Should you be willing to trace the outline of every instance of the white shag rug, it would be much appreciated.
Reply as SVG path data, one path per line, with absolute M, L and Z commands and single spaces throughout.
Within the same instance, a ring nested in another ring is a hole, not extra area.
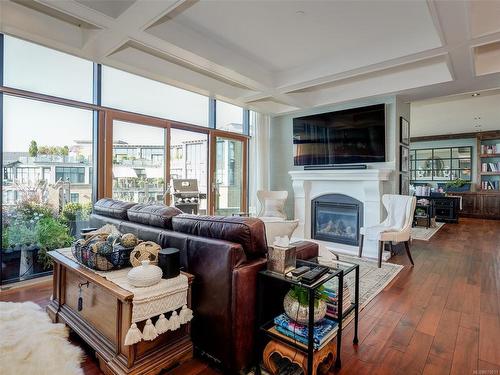
M 437 222 L 434 227 L 430 227 L 428 228 L 417 226 L 418 227 L 413 227 L 411 231 L 411 236 L 413 240 L 416 240 L 429 241 L 433 235 L 434 235 L 446 224 L 442 222 Z
M 68 340 L 69 331 L 64 324 L 54 324 L 40 306 L 32 302 L 17 303 L 11 302 L 0 302 L 0 363 L 2 375 L 36 374 L 41 375 L 84 375 L 80 365 L 83 359 L 83 353 L 81 349 L 71 344 Z

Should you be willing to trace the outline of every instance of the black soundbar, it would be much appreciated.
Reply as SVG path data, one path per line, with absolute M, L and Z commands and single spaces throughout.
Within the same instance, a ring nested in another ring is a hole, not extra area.
M 360 169 L 367 169 L 367 165 L 365 164 L 357 164 L 355 165 L 314 165 L 304 166 L 304 170 L 341 170 Z

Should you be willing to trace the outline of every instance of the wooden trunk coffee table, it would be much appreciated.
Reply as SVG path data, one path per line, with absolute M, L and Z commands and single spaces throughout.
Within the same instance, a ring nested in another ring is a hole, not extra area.
M 190 323 L 185 324 L 175 331 L 168 331 L 152 341 L 142 341 L 136 344 L 129 346 L 124 345 L 124 340 L 131 323 L 133 294 L 102 277 L 56 251 L 48 252 L 54 262 L 53 281 L 53 299 L 47 307 L 47 311 L 53 322 L 63 322 L 68 326 L 95 350 L 102 371 L 106 374 L 157 374 L 163 369 L 170 368 L 191 358 L 193 353 L 193 346 L 190 337 Z M 188 300 L 188 307 L 191 307 L 191 286 L 194 276 L 187 274 L 189 283 Z M 82 291 L 83 305 L 82 311 L 78 311 L 78 301 L 80 286 Z M 142 330 L 144 323 L 137 325 Z

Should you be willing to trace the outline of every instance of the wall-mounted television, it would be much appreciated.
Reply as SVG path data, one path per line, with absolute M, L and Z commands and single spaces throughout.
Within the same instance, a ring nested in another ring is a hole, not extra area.
M 294 166 L 314 166 L 344 164 L 354 164 L 378 162 L 386 161 L 385 152 L 385 104 L 380 104 L 358 108 L 294 118 L 293 125 Z

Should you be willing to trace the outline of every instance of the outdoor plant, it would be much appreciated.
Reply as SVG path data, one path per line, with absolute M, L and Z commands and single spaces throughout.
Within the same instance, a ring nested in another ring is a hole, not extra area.
M 69 222 L 77 220 L 77 218 L 83 220 L 87 220 L 90 214 L 93 206 L 89 203 L 85 204 L 77 203 L 67 203 L 64 207 L 61 213 L 61 217 L 63 221 Z
M 8 248 L 9 244 L 8 231 L 7 227 L 3 227 L 2 230 L 2 250 L 6 250 Z
M 53 209 L 50 205 L 38 202 L 35 198 L 31 197 L 23 200 L 18 204 L 15 210 L 16 216 L 21 219 L 28 221 L 38 218 L 45 217 L 53 217 L 54 213 Z
M 7 229 L 8 246 L 12 247 L 23 245 L 27 245 L 36 244 L 38 241 L 37 234 L 35 229 L 38 219 L 38 215 L 29 220 L 25 220 L 21 217 L 15 217 L 10 223 Z
M 40 250 L 38 255 L 39 261 L 45 269 L 50 267 L 52 263 L 51 259 L 48 257 L 47 252 L 55 249 L 69 246 L 75 238 L 70 236 L 68 227 L 56 219 L 51 217 L 41 218 L 37 224 L 36 229 Z

